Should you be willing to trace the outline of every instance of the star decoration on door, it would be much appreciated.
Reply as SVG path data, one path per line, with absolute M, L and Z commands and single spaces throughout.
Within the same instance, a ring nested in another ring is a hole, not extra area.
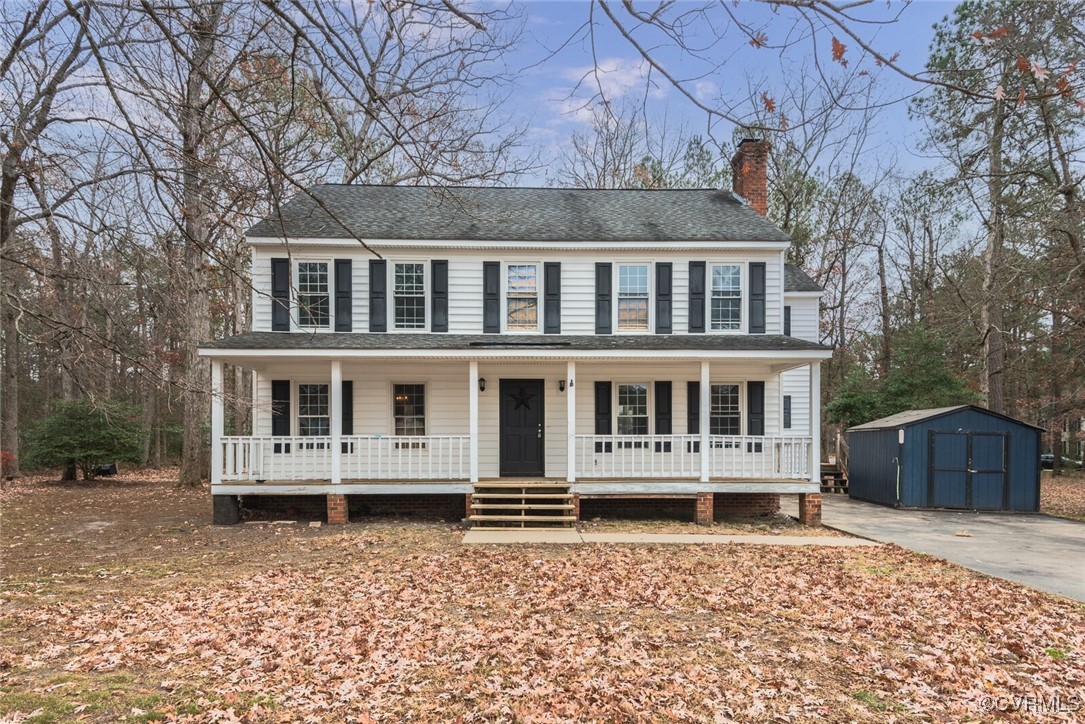
M 535 395 L 532 393 L 528 393 L 524 387 L 521 387 L 518 393 L 510 395 L 511 399 L 516 402 L 514 409 L 515 410 L 522 408 L 530 410 L 530 402 L 534 399 Z

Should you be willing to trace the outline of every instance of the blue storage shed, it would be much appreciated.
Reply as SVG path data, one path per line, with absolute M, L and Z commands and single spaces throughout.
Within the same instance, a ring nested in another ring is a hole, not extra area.
M 849 497 L 899 507 L 1026 511 L 1039 511 L 1041 428 L 973 405 L 962 406 L 908 411 L 853 427 L 848 430 L 849 466 Z

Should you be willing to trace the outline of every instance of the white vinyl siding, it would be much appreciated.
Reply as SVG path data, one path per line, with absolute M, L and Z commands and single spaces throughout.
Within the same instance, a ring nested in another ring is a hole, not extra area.
M 803 367 L 786 371 L 781 374 L 782 393 L 781 400 L 783 395 L 790 395 L 792 400 L 792 425 L 790 429 L 782 431 L 786 434 L 803 435 L 809 434 L 810 409 L 809 404 L 809 373 L 808 368 Z
M 422 263 L 426 285 L 424 309 L 426 329 L 430 322 L 429 274 L 431 258 L 449 260 L 449 334 L 482 334 L 483 262 L 501 262 L 502 320 L 506 313 L 507 265 L 512 264 L 536 264 L 539 291 L 538 314 L 540 321 L 543 313 L 542 288 L 544 262 L 561 262 L 561 333 L 566 334 L 595 334 L 595 265 L 600 255 L 588 251 L 539 253 L 535 258 L 513 251 L 443 250 L 431 253 L 407 251 L 389 255 L 387 301 L 389 332 L 409 333 L 420 330 L 396 330 L 394 322 L 395 302 L 394 268 L 396 263 Z M 674 335 L 688 334 L 689 261 L 706 261 L 707 291 L 711 293 L 711 266 L 719 264 L 737 264 L 743 267 L 742 331 L 748 323 L 748 261 L 766 262 L 766 331 L 770 334 L 782 334 L 782 265 L 780 252 L 730 252 L 726 256 L 704 252 L 676 252 L 651 254 L 632 252 L 608 252 L 606 259 L 615 265 L 611 300 L 615 316 L 613 330 L 633 334 L 652 334 L 654 330 L 655 298 L 655 265 L 664 261 L 672 264 L 672 325 Z M 649 329 L 641 331 L 620 330 L 616 322 L 619 304 L 619 269 L 626 264 L 649 266 Z M 375 257 L 365 252 L 337 248 L 307 247 L 304 259 L 352 259 L 353 332 L 369 331 L 369 261 Z M 271 330 L 270 259 L 290 257 L 285 248 L 254 247 L 252 269 L 253 293 L 253 331 Z M 802 314 L 810 312 L 812 327 L 816 331 L 817 299 L 787 299 L 793 310 L 793 334 L 804 338 Z M 300 255 L 292 257 L 292 280 L 294 276 Z M 297 327 L 296 308 L 292 314 L 292 329 Z M 706 309 L 706 322 L 711 323 L 710 309 Z M 331 265 L 328 279 L 334 280 Z
M 785 295 L 785 304 L 791 307 L 791 335 L 796 338 L 813 342 L 819 342 L 819 299 L 812 296 L 803 296 Z

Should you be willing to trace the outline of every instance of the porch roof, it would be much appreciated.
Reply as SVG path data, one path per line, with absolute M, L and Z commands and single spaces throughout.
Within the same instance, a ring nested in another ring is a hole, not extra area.
M 336 333 L 250 332 L 207 343 L 200 348 L 200 355 L 211 357 L 249 356 L 296 356 L 300 353 L 309 356 L 417 356 L 492 357 L 516 356 L 561 358 L 590 356 L 653 357 L 669 356 L 688 357 L 698 353 L 717 353 L 711 356 L 743 356 L 794 359 L 823 359 L 831 354 L 830 347 L 792 337 L 777 335 L 489 335 L 474 335 L 431 333 Z

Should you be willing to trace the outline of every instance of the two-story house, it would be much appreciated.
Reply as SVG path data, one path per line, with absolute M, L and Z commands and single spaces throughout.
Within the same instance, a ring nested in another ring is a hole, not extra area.
M 701 523 L 724 511 L 776 509 L 780 494 L 798 494 L 804 522 L 819 522 L 819 365 L 831 352 L 818 342 L 820 289 L 803 271 L 785 262 L 790 238 L 765 218 L 767 143 L 745 140 L 734 159 L 735 190 L 591 190 L 548 188 L 435 188 L 344 185 L 317 185 L 250 229 L 253 286 L 253 331 L 208 344 L 199 351 L 213 363 L 212 488 L 217 522 L 237 521 L 238 495 L 327 495 L 328 522 L 344 522 L 359 496 L 459 496 L 474 521 L 574 521 L 582 500 L 658 496 L 690 498 Z M 255 399 L 251 435 L 225 436 L 221 393 L 224 363 L 253 370 Z

